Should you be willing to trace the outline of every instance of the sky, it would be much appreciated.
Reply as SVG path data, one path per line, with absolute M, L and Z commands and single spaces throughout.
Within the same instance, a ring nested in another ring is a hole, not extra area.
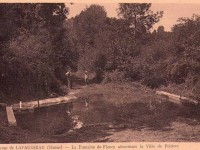
M 152 5 L 151 10 L 155 12 L 158 11 L 164 11 L 164 15 L 163 16 L 158 23 L 154 25 L 154 29 L 158 29 L 156 28 L 161 25 L 164 26 L 165 30 L 166 31 L 170 31 L 174 24 L 178 24 L 177 23 L 178 18 L 183 17 L 192 17 L 192 14 L 199 14 L 200 16 L 200 3 L 152 3 Z M 75 3 L 72 5 L 66 3 L 66 6 L 69 7 L 70 11 L 68 18 L 69 18 L 73 17 L 77 15 L 88 6 L 92 5 L 90 4 L 92 3 L 85 4 L 87 3 Z M 117 17 L 117 13 L 116 9 L 118 8 L 118 4 L 116 3 L 94 3 L 103 6 L 104 6 L 105 9 L 108 17 Z

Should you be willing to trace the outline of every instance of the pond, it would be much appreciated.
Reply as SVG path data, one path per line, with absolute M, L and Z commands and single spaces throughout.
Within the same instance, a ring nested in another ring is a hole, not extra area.
M 80 98 L 72 103 L 68 104 L 62 104 L 54 106 L 46 107 L 38 109 L 35 109 L 34 113 L 20 114 L 16 115 L 18 125 L 22 128 L 33 132 L 44 133 L 54 135 L 73 132 L 82 128 L 100 127 L 107 128 L 133 128 L 139 130 L 147 127 L 153 129 L 163 129 L 169 125 L 169 118 L 170 120 L 181 114 L 180 108 L 176 107 L 176 106 L 169 102 L 161 102 L 144 103 L 140 102 L 130 103 L 120 103 L 122 104 L 108 102 L 102 94 L 98 94 L 96 95 L 92 95 L 88 97 L 84 97 Z M 171 111 L 169 112 L 169 108 Z

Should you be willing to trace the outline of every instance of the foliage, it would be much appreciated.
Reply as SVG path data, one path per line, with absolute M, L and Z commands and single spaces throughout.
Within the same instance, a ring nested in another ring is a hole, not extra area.
M 75 56 L 78 56 L 78 69 L 83 70 L 93 70 L 94 68 L 94 64 L 96 60 L 98 54 L 98 50 L 96 50 L 95 43 L 96 36 L 101 32 L 105 23 L 106 19 L 106 13 L 103 7 L 98 5 L 90 5 L 92 6 L 88 7 L 84 10 L 77 16 L 68 21 L 68 26 L 70 26 L 68 29 L 70 34 L 69 39 L 70 40 L 72 45 L 73 45 L 73 51 L 76 52 Z
M 193 99 L 198 99 L 196 100 L 200 101 L 200 95 L 199 91 L 200 87 L 200 78 L 199 75 L 196 83 L 195 83 L 193 88 L 192 89 L 192 96 L 195 98 Z
M 1 9 L 0 22 L 1 27 L 5 27 L 5 30 L 1 30 L 1 42 L 0 40 L 1 49 L 0 80 L 2 81 L 0 87 L 1 91 L 1 97 L 5 97 L 8 102 L 23 100 L 23 101 L 35 98 L 44 98 L 49 96 L 53 92 L 61 93 L 62 82 L 60 85 L 60 78 L 56 78 L 55 71 L 59 64 L 59 67 L 70 63 L 70 60 L 63 62 L 64 59 L 70 54 L 70 46 L 64 28 L 64 24 L 68 11 L 64 4 L 49 4 L 31 3 L 29 4 L 0 4 Z M 61 55 L 64 56 L 65 58 L 61 58 Z
M 113 70 L 115 71 L 105 73 L 103 81 L 103 83 L 107 83 L 111 82 L 116 83 L 128 81 L 127 78 L 126 78 L 124 73 L 118 70 Z
M 136 39 L 140 37 L 141 37 L 142 34 L 148 32 L 152 27 L 155 23 L 157 23 L 164 13 L 161 11 L 154 13 L 154 12 L 150 10 L 151 4 L 149 3 L 121 3 L 123 4 L 119 4 L 119 10 L 118 14 L 124 19 L 126 20 L 126 21 L 133 30 L 134 41 L 136 42 Z
M 200 16 L 195 14 L 190 18 L 180 18 L 178 24 L 174 26 L 173 30 L 175 37 L 174 36 L 174 40 L 178 41 L 176 43 L 177 51 L 177 55 L 179 55 L 179 60 L 178 58 L 179 65 L 177 65 L 175 69 L 179 71 L 177 74 L 178 76 L 179 74 L 179 78 L 182 78 L 183 82 L 185 82 L 190 86 L 187 88 L 194 89 L 192 88 L 197 89 L 199 82 L 200 62 L 200 57 L 199 59 L 200 53 L 200 37 L 199 39 L 200 32 L 199 28 L 200 24 Z M 198 92 L 193 92 L 193 96 L 197 98 L 198 97 L 199 99 L 199 95 Z
M 35 3 L 31 4 L 0 4 L 0 77 L 1 84 L 0 89 L 0 97 L 9 97 L 10 101 L 14 99 L 40 98 L 48 96 L 52 92 L 60 93 L 62 91 L 66 91 L 65 88 L 61 88 L 66 81 L 64 74 L 67 68 L 80 71 L 86 70 L 97 73 L 95 80 L 107 82 L 139 81 L 144 84 L 152 88 L 157 88 L 171 84 L 182 84 L 187 85 L 187 89 L 197 98 L 199 97 L 197 90 L 199 86 L 200 58 L 199 51 L 200 53 L 200 16 L 194 15 L 190 18 L 180 18 L 178 24 L 174 25 L 172 32 L 165 32 L 163 26 L 159 26 L 158 29 L 151 33 L 150 29 L 159 21 L 163 14 L 162 11 L 155 12 L 151 11 L 151 4 L 147 3 L 129 3 L 119 4 L 118 14 L 121 18 L 108 18 L 104 7 L 99 5 L 92 5 L 86 8 L 78 15 L 73 18 L 67 20 L 68 10 L 63 3 L 46 4 Z M 16 87 L 11 86 L 16 84 Z

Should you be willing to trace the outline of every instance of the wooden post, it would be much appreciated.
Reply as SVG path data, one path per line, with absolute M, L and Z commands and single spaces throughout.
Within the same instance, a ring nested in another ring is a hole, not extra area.
M 22 107 L 22 102 L 21 100 L 19 104 L 21 110 Z
M 39 99 L 38 101 L 38 108 L 40 108 Z

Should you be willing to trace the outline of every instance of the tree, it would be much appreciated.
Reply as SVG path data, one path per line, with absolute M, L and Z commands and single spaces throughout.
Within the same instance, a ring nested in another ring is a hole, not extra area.
M 97 35 L 102 32 L 104 26 L 106 22 L 106 12 L 104 8 L 104 7 L 97 5 L 90 5 L 92 6 L 88 7 L 84 10 L 77 16 L 69 21 L 67 21 L 72 23 L 72 30 L 70 33 L 73 44 L 75 48 L 75 51 L 77 51 L 79 56 L 79 69 L 92 69 L 93 66 L 98 52 L 97 51 L 95 47 L 95 40 Z
M 42 98 L 47 97 L 51 90 L 50 88 L 53 83 L 54 89 L 59 89 L 58 83 L 58 79 L 55 75 L 55 71 L 59 64 L 60 66 L 64 65 L 69 64 L 71 60 L 67 58 L 71 53 L 70 49 L 70 45 L 68 41 L 67 35 L 64 24 L 68 13 L 68 9 L 62 4 L 59 3 L 49 4 L 31 3 L 29 4 L 0 4 L 0 13 L 0 26 L 5 28 L 4 30 L 0 30 L 0 35 L 2 40 L 0 42 L 1 47 L 0 58 L 0 74 L 1 72 L 0 80 L 6 82 L 1 82 L 0 90 L 4 93 L 0 92 L 0 97 L 5 96 L 11 100 L 16 99 L 21 99 Z
M 158 33 L 163 33 L 164 31 L 164 26 L 159 26 L 157 30 Z
M 163 15 L 163 11 L 161 11 L 154 13 L 154 12 L 150 10 L 151 4 L 149 3 L 121 3 L 123 4 L 119 4 L 118 15 L 126 21 L 127 23 L 133 30 L 134 43 L 136 44 L 137 42 L 136 40 L 142 36 L 142 34 L 143 34 L 149 31 L 155 23 L 157 23 L 162 16 Z
M 59 25 L 60 21 L 66 19 L 66 15 L 68 14 L 68 10 L 69 9 L 65 8 L 65 5 L 61 3 L 47 4 L 35 3 L 19 4 L 15 3 L 17 4 L 0 4 L 0 9 L 1 16 L 0 14 L 1 23 L 2 27 L 5 27 L 5 31 L 10 32 L 14 34 L 16 34 L 15 30 L 19 30 L 24 31 L 25 29 L 33 32 L 34 33 L 39 27 L 43 27 L 47 28 L 52 29 L 52 26 Z M 9 30 L 6 29 L 9 28 Z
M 200 66 L 200 28 L 199 30 L 200 22 L 200 16 L 198 15 L 194 15 L 190 18 L 181 18 L 178 20 L 179 22 L 178 24 L 174 25 L 173 29 L 175 42 L 177 59 L 179 63 L 178 64 L 174 69 L 176 77 L 182 78 L 182 82 L 186 82 L 190 77 L 190 85 L 192 86 L 196 84 L 198 80 L 196 79 L 199 78 Z

